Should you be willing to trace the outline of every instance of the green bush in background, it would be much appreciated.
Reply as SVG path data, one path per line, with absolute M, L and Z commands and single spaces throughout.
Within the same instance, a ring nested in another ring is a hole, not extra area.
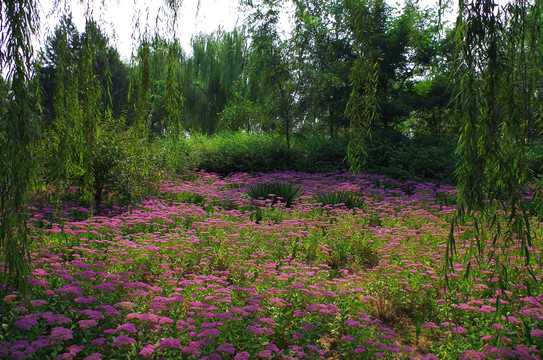
M 295 170 L 315 173 L 335 171 L 347 168 L 345 161 L 347 147 L 347 140 L 339 137 L 312 136 L 305 138 L 296 138 L 293 145 L 294 150 L 296 157 L 293 165 Z
M 223 132 L 210 136 L 196 134 L 176 141 L 170 138 L 162 139 L 160 145 L 161 151 L 160 160 L 161 166 L 173 172 L 180 173 L 190 169 L 196 169 L 226 175 L 237 172 L 258 173 L 279 170 L 288 170 L 310 172 L 326 172 L 344 170 L 347 166 L 344 161 L 347 149 L 347 141 L 340 137 L 315 136 L 302 138 L 294 138 L 292 148 L 288 149 L 284 139 L 267 134 L 236 132 Z M 383 175 L 402 181 L 410 179 L 436 181 L 442 183 L 454 183 L 455 143 L 449 139 L 437 137 L 423 137 L 410 139 L 398 132 L 378 130 L 367 140 L 368 158 L 366 172 Z
M 105 201 L 109 200 L 126 204 L 132 203 L 142 196 L 155 193 L 162 171 L 153 146 L 143 141 L 135 141 L 130 131 L 125 128 L 124 119 L 116 120 L 109 119 L 103 121 L 98 130 L 95 141 L 95 145 L 92 150 L 92 160 L 91 185 L 87 190 L 80 172 L 74 171 L 70 172 L 66 171 L 62 174 L 62 186 L 75 186 L 78 190 L 78 198 L 97 207 Z M 46 182 L 50 178 L 54 163 L 53 159 L 55 155 L 50 139 L 46 136 L 37 148 L 39 169 L 39 176 Z
M 410 179 L 421 180 L 429 180 L 451 184 L 455 183 L 454 170 L 456 162 L 455 153 L 456 143 L 449 139 L 436 136 L 432 137 L 428 136 L 411 139 L 400 133 L 389 130 L 375 131 L 368 143 L 368 149 L 367 172 L 387 176 L 402 181 Z
M 163 143 L 163 159 L 168 158 L 169 151 L 178 151 L 179 156 L 184 157 L 183 166 L 179 165 L 174 168 L 168 167 L 168 169 L 180 173 L 186 170 L 195 168 L 224 175 L 237 172 L 246 172 L 250 173 L 269 172 L 275 170 L 291 170 L 294 157 L 292 150 L 287 149 L 284 140 L 265 134 L 257 134 L 237 132 L 222 132 L 211 136 L 199 135 L 192 135 L 188 138 L 179 140 L 180 144 L 172 144 L 171 140 Z M 161 162 L 167 163 L 166 159 Z

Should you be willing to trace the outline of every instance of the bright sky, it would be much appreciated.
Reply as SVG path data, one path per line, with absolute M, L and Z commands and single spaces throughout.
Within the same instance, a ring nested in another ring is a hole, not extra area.
M 227 31 L 243 24 L 246 15 L 241 11 L 238 0 L 179 0 L 182 4 L 180 8 L 175 29 L 171 29 L 171 18 L 163 0 L 38 0 L 41 20 L 40 38 L 44 39 L 53 32 L 62 14 L 72 13 L 74 20 L 80 32 L 84 30 L 85 18 L 90 15 L 110 37 L 110 41 L 118 50 L 124 60 L 129 60 L 137 45 L 142 34 L 146 29 L 152 35 L 157 31 L 164 37 L 175 35 L 187 53 L 191 50 L 190 40 L 193 35 L 200 33 L 211 33 L 219 29 Z M 288 15 L 281 18 L 281 29 L 290 29 Z M 420 0 L 421 5 L 430 4 L 439 0 Z M 390 0 L 390 4 L 397 2 Z
M 190 49 L 190 40 L 193 35 L 200 33 L 210 33 L 219 29 L 227 31 L 243 24 L 245 16 L 240 9 L 237 0 L 181 0 L 181 5 L 175 29 L 171 29 L 171 14 L 164 5 L 164 0 L 43 0 L 39 2 L 42 22 L 41 37 L 43 39 L 53 32 L 60 19 L 61 15 L 71 11 L 75 22 L 80 32 L 84 30 L 85 18 L 89 14 L 98 22 L 102 30 L 108 34 L 111 42 L 119 51 L 123 59 L 128 60 L 138 44 L 137 40 L 146 27 L 151 35 L 157 30 L 164 37 L 175 35 L 187 53 Z M 139 21 L 140 27 L 136 26 Z

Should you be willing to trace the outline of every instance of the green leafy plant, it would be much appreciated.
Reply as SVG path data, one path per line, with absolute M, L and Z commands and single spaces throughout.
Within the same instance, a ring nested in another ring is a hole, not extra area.
M 523 201 L 521 205 L 527 213 L 531 216 L 535 217 L 539 220 L 543 219 L 543 200 L 539 199 L 534 196 L 534 197 Z
M 255 184 L 257 185 L 251 185 L 247 187 L 247 194 L 253 199 L 268 199 L 272 200 L 272 204 L 275 204 L 280 201 L 285 204 L 286 207 L 290 207 L 295 199 L 299 197 L 302 193 L 301 186 L 286 182 L 282 182 L 276 181 L 278 182 Z
M 339 192 L 333 191 L 326 191 L 328 192 L 317 193 L 315 196 L 315 200 L 320 203 L 324 206 L 331 205 L 333 206 L 342 204 L 349 209 L 357 208 L 362 209 L 366 206 L 364 199 L 351 193 L 344 191 Z
M 224 175 L 239 172 L 257 173 L 288 169 L 292 161 L 292 151 L 287 148 L 283 140 L 273 136 L 262 133 L 223 132 L 212 136 L 191 135 L 190 139 L 186 140 L 188 157 L 184 158 L 184 162 L 203 170 Z

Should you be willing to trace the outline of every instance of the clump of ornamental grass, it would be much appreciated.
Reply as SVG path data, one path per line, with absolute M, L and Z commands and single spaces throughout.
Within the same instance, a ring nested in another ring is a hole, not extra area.
M 277 181 L 275 182 L 263 183 L 247 186 L 247 195 L 254 200 L 272 200 L 272 205 L 280 202 L 284 203 L 286 207 L 290 207 L 293 203 L 302 193 L 301 186 L 287 182 L 281 182 Z
M 362 209 L 366 206 L 364 199 L 351 193 L 344 191 L 336 192 L 338 191 L 327 191 L 315 194 L 315 200 L 320 203 L 324 206 L 334 206 L 343 205 L 349 209 L 353 209 L 357 208 Z

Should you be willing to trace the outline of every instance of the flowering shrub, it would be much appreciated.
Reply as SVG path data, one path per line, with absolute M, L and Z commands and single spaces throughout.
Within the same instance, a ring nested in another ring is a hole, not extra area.
M 534 218 L 533 264 L 529 270 L 513 244 L 509 250 L 499 245 L 500 239 L 475 239 L 469 225 L 455 229 L 457 255 L 447 276 L 448 288 L 442 275 L 453 207 L 437 200 L 441 193 L 453 198 L 455 188 L 427 183 L 402 184 L 368 175 L 352 176 L 345 173 L 312 174 L 285 172 L 255 176 L 240 173 L 224 178 L 205 173 L 192 174 L 190 181 L 180 176 L 160 185 L 161 196 L 150 197 L 135 207 L 103 209 L 96 216 L 82 221 L 72 216 L 81 210 L 76 202 L 68 203 L 63 222 L 55 218 L 54 206 L 38 198 L 32 206 L 29 229 L 33 242 L 31 257 L 33 276 L 28 299 L 0 284 L 5 292 L 0 299 L 0 358 L 17 359 L 313 359 L 459 359 L 539 359 L 543 345 L 543 292 L 541 286 L 541 224 Z M 259 205 L 246 195 L 247 186 L 277 181 L 301 185 L 302 195 L 288 207 L 282 202 L 263 201 Z M 315 195 L 328 192 L 357 193 L 364 202 L 365 208 L 332 207 L 324 212 Z M 474 251 L 475 241 L 485 241 L 488 254 Z M 202 202 L 184 201 L 186 194 L 198 194 Z M 495 259 L 498 255 L 509 272 L 498 271 Z M 482 261 L 474 261 L 476 256 L 488 256 Z M 262 221 L 253 221 L 259 211 Z

